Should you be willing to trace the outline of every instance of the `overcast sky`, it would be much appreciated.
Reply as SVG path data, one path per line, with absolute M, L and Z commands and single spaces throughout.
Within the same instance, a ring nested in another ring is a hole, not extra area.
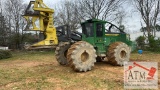
M 141 20 L 140 20 L 140 16 L 135 12 L 131 11 L 131 7 L 130 9 L 131 6 L 125 6 L 125 10 L 126 10 L 128 15 L 126 19 L 125 20 L 124 24 L 125 24 L 127 31 L 128 29 L 130 33 L 131 32 L 139 31 L 141 26 L 140 21 L 143 21 Z M 54 6 L 62 1 L 60 0 L 43 0 L 44 3 L 48 6 L 54 9 Z M 30 1 L 35 1 L 33 0 L 24 0 L 24 2 L 28 4 Z M 56 14 L 56 11 L 55 12 Z
M 62 0 L 43 0 L 44 3 L 48 6 L 53 8 L 54 6 L 55 5 L 61 1 Z M 22 0 L 26 3 L 29 3 L 31 1 L 36 1 L 34 0 Z

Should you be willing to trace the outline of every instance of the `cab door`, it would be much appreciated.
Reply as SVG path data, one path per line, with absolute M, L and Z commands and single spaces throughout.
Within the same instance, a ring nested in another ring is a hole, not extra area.
M 82 40 L 87 42 L 93 45 L 94 45 L 94 23 L 85 23 L 83 24 L 82 25 L 82 34 L 83 32 L 84 36 L 82 36 Z
M 96 32 L 95 37 L 95 45 L 97 48 L 97 52 L 98 50 L 97 54 L 100 55 L 102 53 L 106 52 L 106 50 L 104 48 L 104 30 L 105 32 L 104 28 L 105 30 L 104 25 L 103 23 L 94 23 L 96 24 L 95 27 L 96 31 L 94 32 Z

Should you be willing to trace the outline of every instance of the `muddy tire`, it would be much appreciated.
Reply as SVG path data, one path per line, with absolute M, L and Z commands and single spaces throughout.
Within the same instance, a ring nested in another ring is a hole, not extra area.
M 69 42 L 60 42 L 58 46 L 56 48 L 55 52 L 55 56 L 57 60 L 60 65 L 67 65 L 68 64 L 67 59 L 67 52 L 70 47 L 71 46 Z
M 112 43 L 109 47 L 108 52 L 107 54 L 109 63 L 113 65 L 118 65 L 122 66 L 129 61 L 131 49 L 128 47 L 128 45 L 122 42 L 114 42 L 116 43 Z
M 80 41 L 75 43 L 69 48 L 67 55 L 67 59 L 70 66 L 76 71 L 82 71 L 80 72 L 84 71 L 85 72 L 91 70 L 94 65 L 94 64 L 96 61 L 96 56 L 97 58 L 96 52 L 93 46 L 90 44 L 84 41 Z

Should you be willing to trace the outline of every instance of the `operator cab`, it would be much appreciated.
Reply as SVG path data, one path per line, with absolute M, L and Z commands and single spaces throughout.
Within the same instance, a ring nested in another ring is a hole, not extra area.
M 86 22 L 82 23 L 81 24 L 82 28 L 82 32 L 85 36 L 86 37 L 99 37 L 103 36 L 104 30 L 102 30 L 106 27 L 104 26 L 106 22 L 107 21 L 104 21 L 96 19 L 92 19 L 88 20 Z M 93 34 L 96 33 L 96 35 Z M 96 32 L 95 30 L 96 28 Z
M 122 29 L 113 24 L 109 22 L 104 21 L 96 19 L 89 19 L 91 20 L 87 20 L 86 22 L 81 23 L 82 28 L 82 32 L 85 36 L 86 37 L 101 37 L 105 35 L 106 34 L 120 34 L 124 33 L 125 34 L 124 30 L 123 32 L 123 27 Z M 109 25 L 108 29 L 105 29 L 106 25 L 105 27 L 106 22 L 108 27 Z
M 117 41 L 120 41 L 127 40 L 122 38 L 126 38 L 125 32 L 113 24 L 109 22 L 101 20 L 95 19 L 89 19 L 91 20 L 87 20 L 86 22 L 81 23 L 82 29 L 82 40 L 88 42 L 94 46 L 97 52 L 97 55 L 100 56 L 105 56 L 101 54 L 107 51 L 105 50 L 109 47 L 103 47 L 105 46 L 109 46 L 110 43 Z M 109 25 L 108 29 L 107 30 L 105 25 Z
M 88 21 L 84 22 L 81 24 L 82 28 L 82 32 L 85 36 L 86 34 L 86 37 L 93 37 L 94 35 L 94 29 L 96 29 L 96 36 L 98 37 L 103 36 L 103 30 L 104 28 L 105 30 L 105 33 L 113 33 L 111 34 L 118 33 L 126 33 L 123 31 L 123 27 L 122 29 L 113 24 L 109 22 L 104 21 L 96 19 L 89 19 L 91 20 L 86 20 Z M 106 29 L 105 28 L 105 26 L 106 22 L 108 27 L 109 25 L 108 29 Z

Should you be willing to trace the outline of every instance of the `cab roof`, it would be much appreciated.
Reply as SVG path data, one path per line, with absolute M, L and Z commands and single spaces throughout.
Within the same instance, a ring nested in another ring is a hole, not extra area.
M 107 23 L 107 21 L 105 21 L 98 19 L 88 19 L 90 20 L 85 20 L 87 21 L 80 23 L 82 24 L 87 23 L 91 22 L 89 23 L 94 22 L 98 22 L 103 23 Z

